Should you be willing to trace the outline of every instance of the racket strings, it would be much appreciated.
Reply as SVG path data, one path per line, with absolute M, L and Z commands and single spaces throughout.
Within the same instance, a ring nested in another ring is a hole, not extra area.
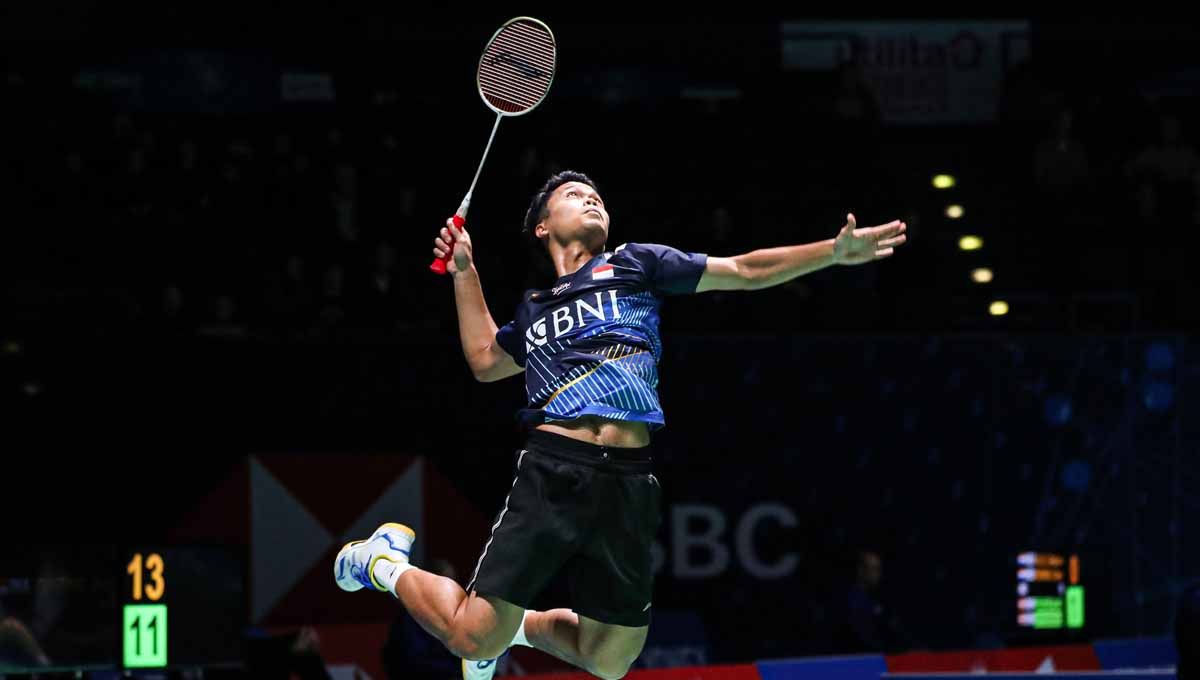
M 528 78 L 504 72 L 508 69 L 498 68 L 481 69 L 480 78 L 480 86 L 486 95 L 507 99 L 514 104 L 522 107 L 531 108 L 537 104 L 545 94 L 548 87 L 540 83 L 530 82 Z M 548 85 L 550 71 L 545 78 Z
M 530 109 L 537 105 L 546 94 L 553 79 L 555 67 L 556 48 L 552 35 L 540 26 L 515 21 L 501 30 L 489 45 L 480 63 L 478 79 L 481 92 L 493 106 L 502 111 L 515 113 Z

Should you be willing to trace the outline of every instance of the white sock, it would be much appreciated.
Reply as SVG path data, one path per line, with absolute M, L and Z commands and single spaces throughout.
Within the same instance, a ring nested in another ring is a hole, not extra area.
M 406 571 L 415 567 L 406 561 L 404 562 L 394 562 L 384 559 L 380 559 L 375 565 L 372 571 L 372 575 L 377 582 L 385 587 L 387 591 L 395 596 L 395 585 L 400 575 Z
M 514 637 L 509 646 L 514 646 L 521 645 L 521 646 L 534 647 L 527 639 L 525 633 L 525 621 L 532 610 L 525 610 L 522 620 Z

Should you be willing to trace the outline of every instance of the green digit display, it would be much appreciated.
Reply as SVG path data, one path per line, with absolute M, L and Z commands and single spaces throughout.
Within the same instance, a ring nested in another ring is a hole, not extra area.
M 1062 628 L 1063 624 L 1063 617 L 1061 612 L 1057 612 L 1050 610 L 1035 613 L 1034 626 L 1035 629 L 1055 629 Z
M 143 668 L 164 667 L 167 663 L 167 606 L 162 604 L 148 605 L 141 604 L 135 605 L 124 605 L 123 648 L 124 666 L 128 668 Z
M 1063 628 L 1063 602 L 1061 598 L 1055 597 L 1035 597 L 1034 624 L 1034 629 L 1046 629 Z
M 1082 628 L 1085 622 L 1084 593 L 1084 586 L 1069 586 L 1066 590 L 1066 619 L 1068 628 Z

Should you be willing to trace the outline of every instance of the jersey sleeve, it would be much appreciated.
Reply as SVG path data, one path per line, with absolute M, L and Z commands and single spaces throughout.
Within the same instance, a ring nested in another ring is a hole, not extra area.
M 708 255 L 681 251 L 672 247 L 656 244 L 627 243 L 617 248 L 614 254 L 624 254 L 634 260 L 644 276 L 647 287 L 657 293 L 664 295 L 674 295 L 694 293 L 707 264 Z
M 510 355 L 518 365 L 524 367 L 526 359 L 525 340 L 522 336 L 520 329 L 516 320 L 510 322 L 499 328 L 496 337 L 496 341 L 502 349 Z

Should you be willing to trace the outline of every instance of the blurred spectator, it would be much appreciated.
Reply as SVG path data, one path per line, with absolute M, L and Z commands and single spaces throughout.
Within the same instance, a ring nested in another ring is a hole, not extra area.
M 295 163 L 292 137 L 287 132 L 276 132 L 272 139 L 270 150 L 264 159 L 266 179 L 264 188 L 265 209 L 269 219 L 265 227 L 271 240 L 294 239 L 298 215 L 298 207 L 296 203 L 297 186 L 294 178 L 295 172 Z
M 6 579 L 0 582 L 0 670 L 6 667 L 30 668 L 50 665 L 51 660 L 26 621 L 32 618 L 31 606 L 22 607 L 12 601 L 20 599 L 28 600 L 33 588 L 27 579 Z
M 347 163 L 340 163 L 334 170 L 335 186 L 329 197 L 336 235 L 334 241 L 333 256 L 337 261 L 348 262 L 354 258 L 359 242 L 358 187 L 358 173 L 355 167 Z
M 382 651 L 383 664 L 388 677 L 392 680 L 460 680 L 462 672 L 460 659 L 451 654 L 441 642 L 427 632 L 402 608 L 397 607 L 398 615 L 390 627 L 388 639 Z M 456 581 L 456 570 L 446 559 L 436 559 L 431 562 L 430 572 Z
M 546 175 L 540 150 L 534 145 L 527 145 L 523 150 L 517 163 L 518 167 L 517 176 L 522 186 L 528 186 L 534 184 Z
M 411 191 L 403 187 L 403 169 L 405 160 L 396 133 L 388 131 L 382 134 L 376 147 L 371 150 L 362 174 L 361 197 L 357 204 L 361 209 L 361 230 L 365 238 L 373 240 L 393 234 L 403 217 L 410 217 L 412 212 L 402 213 L 404 194 Z
M 340 326 L 346 321 L 345 275 L 342 265 L 334 264 L 326 270 L 323 277 L 321 306 L 318 315 L 319 326 L 326 329 Z
M 348 152 L 343 133 L 340 127 L 333 125 L 327 131 L 325 137 L 325 143 L 322 157 L 329 167 L 342 162 L 346 160 Z
M 108 657 L 113 631 L 105 620 L 107 613 L 103 600 L 109 580 L 86 572 L 92 565 L 81 566 L 74 562 L 81 555 L 75 548 L 41 547 L 27 548 L 21 554 L 35 566 L 32 574 L 20 570 L 17 577 L 9 570 L 0 580 L 0 669 L 9 666 L 37 668 L 55 664 L 96 662 Z
M 289 209 L 280 217 L 286 226 L 285 234 L 289 241 L 297 243 L 305 253 L 311 249 L 323 247 L 327 242 L 318 239 L 318 234 L 323 237 L 329 232 L 331 202 L 321 200 L 328 195 L 328 187 L 309 155 L 302 151 L 297 151 L 293 157 L 290 179 L 285 190 Z
M 15 617 L 6 615 L 1 605 L 0 607 L 0 668 L 29 668 L 44 667 L 50 665 L 51 661 L 27 626 Z
M 249 677 L 264 680 L 331 680 L 326 664 L 321 656 L 319 635 L 311 627 L 305 626 L 292 633 L 277 635 L 269 634 L 257 629 L 251 631 L 246 644 L 246 667 Z
M 750 235 L 747 231 L 748 225 L 735 226 L 731 211 L 726 206 L 716 206 L 709 215 L 710 237 L 712 245 L 711 250 L 724 256 L 737 255 L 747 251 L 751 240 Z
M 1044 85 L 1032 61 L 1026 59 L 1013 64 L 1004 75 L 1002 88 L 998 103 L 997 116 L 999 121 L 1030 129 L 1044 125 L 1046 121 L 1046 112 L 1054 109 L 1061 105 L 1061 95 Z
M 96 169 L 90 167 L 82 149 L 73 147 L 64 154 L 62 169 L 57 168 L 50 179 L 36 190 L 50 192 L 48 209 L 50 218 L 73 233 L 79 233 L 80 246 L 90 250 L 103 246 L 105 229 L 79 228 L 89 226 L 95 227 L 104 214 L 103 209 L 106 198 L 95 180 Z M 48 230 L 41 234 L 33 234 L 37 244 L 38 256 L 43 256 L 62 247 Z
M 839 651 L 850 653 L 885 652 L 890 653 L 901 650 L 904 645 L 904 637 L 900 630 L 898 618 L 887 610 L 879 595 L 883 574 L 883 563 L 878 553 L 871 551 L 861 551 L 857 557 L 853 582 L 845 592 L 845 598 L 842 604 L 843 618 L 834 638 L 836 647 Z
M 416 198 L 416 192 L 412 187 L 406 186 L 400 189 L 400 200 L 399 204 L 400 214 L 403 218 L 412 218 L 415 212 Z
M 216 297 L 212 302 L 212 316 L 199 328 L 199 332 L 204 335 L 229 338 L 243 337 L 246 333 L 246 329 L 239 319 L 237 306 L 232 296 L 224 294 Z
M 364 293 L 363 305 L 365 320 L 373 326 L 383 328 L 391 327 L 402 317 L 404 310 L 402 303 L 404 299 L 403 293 L 404 285 L 397 266 L 395 249 L 390 244 L 380 243 L 375 250 Z
M 836 80 L 830 100 L 832 123 L 824 132 L 837 151 L 828 155 L 826 162 L 826 171 L 830 173 L 830 184 L 834 187 L 840 187 L 853 182 L 855 177 L 861 177 L 864 172 L 873 172 L 875 163 L 879 156 L 877 152 L 878 136 L 882 128 L 882 112 L 878 98 L 858 62 L 851 61 L 843 64 L 836 71 Z
M 159 298 L 156 305 L 152 307 L 153 311 L 150 315 L 151 321 L 159 325 L 161 330 L 171 334 L 185 331 L 189 328 L 188 310 L 185 306 L 185 300 L 182 288 L 177 284 L 173 282 L 168 284 L 159 291 Z
M 1195 209 L 1193 189 L 1194 176 L 1200 169 L 1200 160 L 1195 149 L 1183 138 L 1180 120 L 1172 114 L 1164 114 L 1159 117 L 1157 139 L 1144 146 L 1129 163 L 1127 173 L 1137 188 L 1139 215 L 1143 222 L 1172 221 L 1189 221 Z
M 863 129 L 874 130 L 881 123 L 882 116 L 880 105 L 872 87 L 866 78 L 860 65 L 855 61 L 848 61 L 837 69 L 837 80 L 831 103 L 834 118 L 841 121 L 858 123 Z
M 287 257 L 283 267 L 270 272 L 264 296 L 264 308 L 269 316 L 268 321 L 273 327 L 280 329 L 303 329 L 311 324 L 315 316 L 316 297 L 308 278 L 307 264 L 304 258 L 298 254 L 293 253 Z
M 120 112 L 115 114 L 111 120 L 111 135 L 108 140 L 108 148 L 112 151 L 118 153 L 131 147 L 136 133 L 132 118 L 126 113 Z
M 1064 220 L 1071 224 L 1079 224 L 1088 206 L 1091 177 L 1087 155 L 1082 144 L 1074 135 L 1074 113 L 1068 109 L 1063 109 L 1056 116 L 1052 133 L 1040 143 L 1034 153 L 1033 166 L 1034 182 L 1046 206 L 1058 220 Z
M 1191 224 L 1195 211 L 1194 176 L 1200 169 L 1196 151 L 1183 137 L 1179 118 L 1165 112 L 1158 117 L 1155 138 L 1144 146 L 1127 164 L 1126 175 L 1133 185 L 1136 208 L 1135 218 L 1140 224 L 1157 228 L 1163 225 L 1180 226 Z M 1172 244 L 1149 241 L 1135 251 L 1135 267 L 1140 267 L 1138 281 L 1144 290 L 1156 287 L 1161 292 L 1153 294 L 1147 305 L 1150 315 L 1156 317 L 1173 317 L 1177 323 L 1191 315 L 1191 306 L 1184 302 L 1192 297 L 1179 290 L 1179 271 L 1186 267 L 1184 251 Z

